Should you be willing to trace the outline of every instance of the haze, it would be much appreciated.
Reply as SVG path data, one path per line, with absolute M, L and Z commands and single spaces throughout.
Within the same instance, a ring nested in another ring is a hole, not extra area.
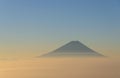
M 120 76 L 120 61 L 116 60 L 117 59 L 99 58 L 59 58 L 44 59 L 46 58 L 42 59 L 37 59 L 25 60 L 13 61 L 5 62 L 5 61 L 0 63 L 0 77 L 3 78 L 119 78 Z
M 120 60 L 119 62 L 120 56 L 120 0 L 0 0 L 0 78 L 120 78 Z M 35 58 L 36 56 L 40 56 L 48 53 L 58 48 L 62 45 L 70 41 L 76 41 L 76 40 L 80 41 L 96 52 L 106 56 L 106 58 L 78 58 Z

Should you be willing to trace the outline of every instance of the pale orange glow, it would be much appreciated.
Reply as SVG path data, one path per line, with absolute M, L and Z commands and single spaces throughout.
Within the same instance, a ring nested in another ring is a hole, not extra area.
M 51 58 L 47 59 L 43 58 L 44 59 L 39 58 L 41 59 L 24 60 L 5 61 L 1 61 L 0 64 L 0 77 L 3 78 L 119 78 L 120 76 L 120 61 L 116 60 L 117 59 L 107 58 Z

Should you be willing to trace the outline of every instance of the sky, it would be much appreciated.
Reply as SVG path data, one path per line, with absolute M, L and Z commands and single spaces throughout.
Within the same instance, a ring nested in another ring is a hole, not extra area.
M 98 52 L 103 54 L 107 56 L 119 56 L 120 54 L 120 48 L 119 50 L 120 42 L 120 35 L 119 37 L 120 31 L 120 1 L 118 0 L 0 0 L 0 59 L 3 58 L 11 58 L 9 57 L 16 58 L 33 57 L 49 52 L 70 41 L 77 40 L 81 41 L 83 43 Z

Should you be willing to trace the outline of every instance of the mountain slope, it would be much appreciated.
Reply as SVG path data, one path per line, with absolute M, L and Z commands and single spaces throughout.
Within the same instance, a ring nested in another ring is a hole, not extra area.
M 80 42 L 78 41 L 72 41 L 70 42 L 55 50 L 47 54 L 42 55 L 42 57 L 73 57 L 86 56 L 104 56 L 100 54 L 89 48 Z

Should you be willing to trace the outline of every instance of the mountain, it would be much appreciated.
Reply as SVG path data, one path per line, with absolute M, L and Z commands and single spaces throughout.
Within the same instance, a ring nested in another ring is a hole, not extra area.
M 96 57 L 100 56 L 104 56 L 101 54 L 100 54 L 89 48 L 80 42 L 78 41 L 72 41 L 70 42 L 55 50 L 47 54 L 42 55 L 41 57 L 75 57 L 88 56 L 86 57 L 91 56 L 98 56 Z

